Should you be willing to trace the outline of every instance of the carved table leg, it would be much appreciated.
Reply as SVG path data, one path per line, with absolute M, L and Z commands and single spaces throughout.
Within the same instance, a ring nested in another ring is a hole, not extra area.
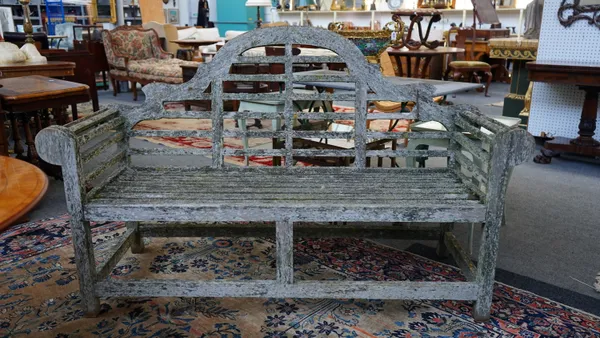
M 420 68 L 421 58 L 417 56 L 416 58 L 415 56 L 415 63 L 413 73 L 412 73 L 415 78 L 421 78 L 422 76 L 421 71 L 420 73 Z
M 5 119 L 5 114 L 1 111 L 1 107 L 0 109 L 0 155 L 4 156 L 8 156 L 8 141 L 6 132 Z
M 50 126 L 50 119 L 49 114 L 50 116 L 48 109 L 45 109 L 41 112 L 42 116 L 42 127 L 45 128 L 49 126 Z
M 42 122 L 40 114 L 42 114 L 42 111 L 36 111 L 34 115 L 35 130 L 34 137 L 45 127 L 42 126 Z
M 398 70 L 398 72 L 397 76 L 402 77 L 404 76 L 402 61 L 401 57 L 398 55 L 394 55 L 394 56 Z
M 77 104 L 73 104 L 71 105 L 72 113 L 72 120 L 74 121 L 78 119 L 78 115 Z
M 557 137 L 550 141 L 546 141 L 540 155 L 538 155 L 534 158 L 534 162 L 543 164 L 547 164 L 551 162 L 551 158 L 557 156 L 562 152 L 567 152 L 587 156 L 600 156 L 600 143 L 593 138 L 595 132 L 597 115 L 598 99 L 600 87 L 580 86 L 580 88 L 586 92 L 579 127 L 579 137 L 569 140 L 563 137 Z
M 63 110 L 62 112 L 62 107 L 53 107 L 52 110 L 52 114 L 54 118 L 55 123 L 58 125 L 63 125 L 65 124 Z
M 27 148 L 27 160 L 31 163 L 35 165 L 39 165 L 39 157 L 37 153 L 33 136 L 30 125 L 31 123 L 31 116 L 27 113 L 23 113 L 22 120 L 23 127 L 25 135 L 26 142 Z
M 25 157 L 23 155 L 24 149 L 21 143 L 20 133 L 18 127 L 18 122 L 15 113 L 9 113 L 9 118 L 11 122 L 12 133 L 13 137 L 14 145 L 14 152 L 17 158 L 25 161 Z
M 487 97 L 491 96 L 488 93 L 489 88 L 491 85 L 491 83 L 493 75 L 491 71 L 487 71 L 483 74 L 486 76 L 486 81 L 485 94 L 483 94 Z
M 428 68 L 433 57 L 434 56 L 428 56 L 424 58 L 424 62 L 423 67 L 420 74 L 420 78 L 426 78 Z

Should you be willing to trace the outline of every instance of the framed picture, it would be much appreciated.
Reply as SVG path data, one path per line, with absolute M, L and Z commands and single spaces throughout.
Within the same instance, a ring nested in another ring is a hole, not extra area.
M 166 23 L 171 24 L 178 24 L 179 22 L 179 9 L 171 8 L 169 9 L 165 9 L 165 11 Z

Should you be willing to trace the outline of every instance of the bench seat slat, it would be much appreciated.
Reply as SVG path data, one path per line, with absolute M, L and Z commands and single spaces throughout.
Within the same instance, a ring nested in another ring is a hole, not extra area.
M 239 204 L 227 203 L 217 203 L 212 205 L 200 203 L 176 204 L 171 200 L 160 203 L 150 203 L 146 200 L 137 203 L 111 200 L 105 203 L 91 202 L 84 206 L 84 216 L 87 221 L 111 221 L 115 219 L 123 221 L 151 221 L 178 222 L 182 221 L 213 222 L 274 221 L 281 218 L 285 218 L 295 221 L 322 222 L 448 222 L 469 223 L 485 221 L 485 205 L 472 201 L 463 201 L 456 203 L 415 203 L 411 205 L 395 203 L 381 203 L 368 205 L 360 204 L 349 205 L 348 203 L 326 203 L 322 201 L 315 203 L 300 203 L 296 201 L 284 205 L 280 204 L 250 202 L 246 201 Z
M 452 221 L 461 220 L 468 222 L 484 219 L 485 207 L 478 201 L 470 200 L 470 193 L 454 174 L 448 171 L 422 174 L 408 170 L 401 174 L 389 171 L 377 173 L 332 174 L 303 176 L 290 173 L 272 176 L 250 173 L 219 171 L 199 173 L 190 172 L 182 175 L 181 171 L 175 169 L 152 172 L 138 171 L 130 169 L 103 188 L 86 205 L 87 217 L 94 220 L 104 217 L 129 221 L 167 221 L 170 216 L 179 221 L 201 219 L 219 221 L 235 221 L 250 218 L 257 221 L 267 217 L 286 217 L 296 220 L 322 221 L 331 218 L 338 220 L 412 221 Z

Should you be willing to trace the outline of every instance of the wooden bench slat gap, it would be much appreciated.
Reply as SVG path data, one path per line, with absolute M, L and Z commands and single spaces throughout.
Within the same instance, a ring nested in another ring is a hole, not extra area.
M 85 164 L 89 162 L 94 158 L 117 142 L 124 140 L 125 136 L 125 132 L 118 132 L 113 135 L 99 143 L 95 145 L 91 148 L 81 155 L 82 163 Z
M 109 159 L 103 162 L 99 165 L 91 172 L 85 176 L 85 182 L 89 183 L 106 171 L 109 168 L 113 166 L 119 162 L 125 159 L 127 153 L 127 149 L 125 146 L 119 147 L 118 152 Z

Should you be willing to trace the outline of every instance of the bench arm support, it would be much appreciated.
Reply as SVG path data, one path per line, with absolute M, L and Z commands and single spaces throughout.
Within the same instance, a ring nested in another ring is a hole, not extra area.
M 40 157 L 47 162 L 52 164 L 61 166 L 68 211 L 73 218 L 83 220 L 83 209 L 84 187 L 82 180 L 82 166 L 79 153 L 79 147 L 75 133 L 66 127 L 53 125 L 40 131 L 36 137 L 35 141 Z
M 110 145 L 115 142 L 116 137 L 107 138 L 106 134 L 116 130 L 120 136 L 121 150 L 126 149 L 127 139 L 123 130 L 125 121 L 115 109 L 107 109 L 97 113 L 62 126 L 54 125 L 40 131 L 37 135 L 35 141 L 40 157 L 48 163 L 61 166 L 69 214 L 83 221 L 82 207 L 86 199 L 85 194 L 87 184 L 109 167 L 107 166 L 101 171 L 85 175 L 83 168 L 84 162 L 89 162 L 101 154 L 105 154 Z M 85 144 L 91 140 L 99 140 L 87 149 L 85 155 L 82 151 Z

